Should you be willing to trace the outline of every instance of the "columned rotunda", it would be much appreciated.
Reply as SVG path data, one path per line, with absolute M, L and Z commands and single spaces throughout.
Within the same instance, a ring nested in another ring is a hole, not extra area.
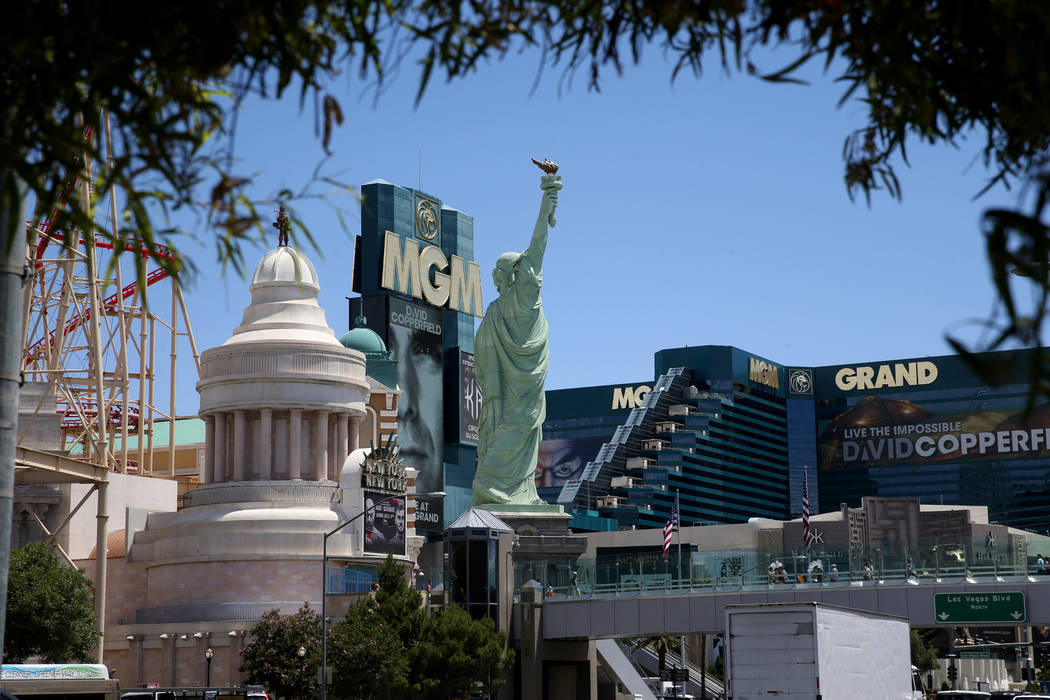
M 200 375 L 201 417 L 205 419 L 208 445 L 203 477 L 206 485 L 257 480 L 300 480 L 337 483 L 345 456 L 358 447 L 359 424 L 364 416 L 369 390 L 365 375 L 365 357 L 360 353 L 347 350 L 336 338 L 316 300 L 320 287 L 313 264 L 294 248 L 282 246 L 268 252 L 256 268 L 250 287 L 252 298 L 241 323 L 225 343 L 202 353 Z
M 241 682 L 239 667 L 246 632 L 269 609 L 291 614 L 306 601 L 317 610 L 322 602 L 322 536 L 364 511 L 366 494 L 362 486 L 360 441 L 367 445 L 396 432 L 397 392 L 366 376 L 366 354 L 339 343 L 318 303 L 320 286 L 313 263 L 296 249 L 283 245 L 264 254 L 250 282 L 251 301 L 229 339 L 200 355 L 200 417 L 207 423 L 202 485 L 186 493 L 177 513 L 127 508 L 125 551 L 110 550 L 105 660 L 128 688 L 148 681 L 165 686 L 189 685 L 210 675 L 212 684 L 229 685 Z M 400 546 L 377 551 L 364 517 L 328 539 L 325 577 L 334 616 L 359 592 L 342 585 L 343 579 L 367 580 L 390 552 L 409 567 L 422 542 L 414 534 L 412 494 L 415 470 L 407 470 L 407 494 L 396 522 Z

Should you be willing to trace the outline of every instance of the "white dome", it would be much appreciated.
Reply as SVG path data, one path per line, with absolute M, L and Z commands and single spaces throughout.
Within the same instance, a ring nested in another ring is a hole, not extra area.
M 317 303 L 320 286 L 315 267 L 304 254 L 288 246 L 281 246 L 266 253 L 257 266 L 250 287 L 252 303 L 245 308 L 241 323 L 223 346 L 246 343 L 265 343 L 284 342 L 311 343 L 343 348 L 326 322 L 324 310 Z
M 319 292 L 320 286 L 315 268 L 310 260 L 304 255 L 290 246 L 280 246 L 268 252 L 261 260 L 256 268 L 251 281 L 250 290 L 255 291 L 257 287 L 290 285 L 298 287 L 309 287 Z

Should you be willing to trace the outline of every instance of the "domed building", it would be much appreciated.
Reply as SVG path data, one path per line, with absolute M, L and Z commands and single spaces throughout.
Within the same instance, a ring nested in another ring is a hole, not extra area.
M 365 355 L 367 362 L 368 377 L 379 382 L 385 387 L 396 390 L 397 382 L 397 365 L 381 336 L 373 330 L 367 327 L 367 318 L 362 314 L 355 319 L 355 326 L 340 338 L 340 343 L 346 348 L 358 351 Z
M 411 566 L 422 542 L 414 535 L 412 498 L 414 470 L 408 469 L 402 479 L 376 481 L 368 446 L 379 445 L 390 451 L 397 428 L 397 391 L 366 374 L 367 363 L 392 364 L 381 339 L 365 327 L 347 333 L 349 348 L 337 339 L 318 303 L 320 284 L 312 261 L 294 248 L 282 245 L 264 254 L 249 283 L 251 301 L 229 339 L 200 357 L 200 416 L 207 423 L 202 485 L 186 494 L 179 512 L 148 512 L 128 508 L 124 556 L 110 559 L 104 662 L 116 669 L 125 688 L 151 682 L 164 686 L 190 686 L 205 681 L 206 650 L 212 650 L 207 669 L 212 686 L 240 683 L 240 655 L 246 631 L 269 609 L 291 614 L 306 601 L 317 610 L 321 607 L 322 537 L 370 507 L 366 514 L 327 540 L 328 561 L 324 573 L 332 614 L 338 615 L 356 594 L 367 592 L 377 568 L 389 553 Z
M 389 359 L 389 352 L 383 339 L 373 330 L 367 327 L 367 318 L 360 314 L 355 321 L 355 326 L 340 338 L 340 342 L 343 346 L 363 353 L 368 359 Z

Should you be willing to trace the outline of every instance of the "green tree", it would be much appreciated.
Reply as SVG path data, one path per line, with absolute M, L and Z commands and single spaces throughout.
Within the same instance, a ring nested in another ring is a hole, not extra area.
M 97 619 L 94 613 L 92 584 L 81 571 L 64 565 L 49 544 L 37 542 L 12 551 L 8 582 L 7 623 L 3 652 L 5 661 L 17 663 L 38 654 L 44 662 L 94 662 L 98 641 Z
M 507 648 L 505 634 L 496 630 L 494 623 L 489 617 L 475 620 L 460 606 L 450 605 L 433 617 L 426 619 L 422 641 L 414 658 L 422 672 L 422 688 L 432 698 L 450 698 L 464 696 L 479 686 L 487 691 L 495 690 L 505 682 L 503 676 L 514 662 L 514 652 Z
M 422 691 L 433 697 L 449 697 L 469 693 L 478 681 L 486 688 L 497 688 L 504 682 L 502 676 L 513 661 L 513 652 L 508 650 L 505 633 L 497 632 L 489 619 L 475 621 L 462 608 L 450 607 L 430 619 L 423 614 L 420 594 L 407 584 L 404 566 L 389 556 L 379 572 L 379 591 L 351 606 L 345 618 L 334 626 L 329 637 L 329 657 L 333 666 L 333 686 L 338 694 L 348 697 L 369 697 L 386 692 L 409 694 Z
M 405 566 L 396 562 L 392 555 L 388 555 L 378 573 L 379 588 L 374 597 L 377 609 L 384 622 L 397 634 L 404 648 L 408 651 L 418 643 L 422 632 L 424 616 L 420 592 L 411 587 L 407 582 Z
M 409 689 L 409 657 L 397 633 L 380 612 L 376 600 L 365 598 L 352 605 L 344 618 L 334 625 L 329 636 L 329 662 L 333 668 L 333 689 L 340 696 L 350 698 L 370 698 L 392 691 L 402 692 Z
M 416 660 L 423 629 L 424 618 L 421 595 L 407 584 L 404 566 L 388 555 L 378 573 L 379 589 L 372 597 L 359 601 L 350 608 L 346 617 L 334 627 L 329 638 L 329 657 L 333 666 L 333 683 L 339 692 L 351 697 L 366 696 L 384 689 L 401 693 L 410 693 L 420 689 L 422 680 L 421 669 Z
M 938 668 L 938 657 L 936 648 L 928 645 L 924 641 L 918 631 L 913 629 L 910 633 L 911 664 L 917 667 L 920 671 L 925 672 L 934 670 Z
M 318 687 L 317 678 L 320 661 L 321 637 L 321 615 L 305 603 L 296 613 L 282 616 L 276 609 L 267 612 L 249 631 L 249 640 L 243 649 L 243 660 L 240 670 L 245 674 L 246 683 L 263 685 L 280 696 L 287 698 L 304 698 L 312 696 Z M 301 647 L 306 653 L 301 657 L 298 652 Z

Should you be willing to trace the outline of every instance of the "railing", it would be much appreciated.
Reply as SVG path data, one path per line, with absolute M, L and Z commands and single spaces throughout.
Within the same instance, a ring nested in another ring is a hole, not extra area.
M 752 590 L 776 590 L 918 585 L 934 583 L 987 583 L 1021 581 L 1050 581 L 1050 557 L 1040 557 L 1050 552 L 1050 543 L 1044 537 L 1012 535 L 999 542 L 993 537 L 871 545 L 828 545 L 806 551 L 802 549 L 780 552 L 758 550 L 683 552 L 680 558 L 674 547 L 666 558 L 657 553 L 637 553 L 590 558 L 525 561 L 517 562 L 514 567 L 515 591 L 530 581 L 544 589 L 544 598 L 558 600 L 597 597 L 661 595 L 683 593 Z M 1045 558 L 1040 568 L 1038 558 Z

